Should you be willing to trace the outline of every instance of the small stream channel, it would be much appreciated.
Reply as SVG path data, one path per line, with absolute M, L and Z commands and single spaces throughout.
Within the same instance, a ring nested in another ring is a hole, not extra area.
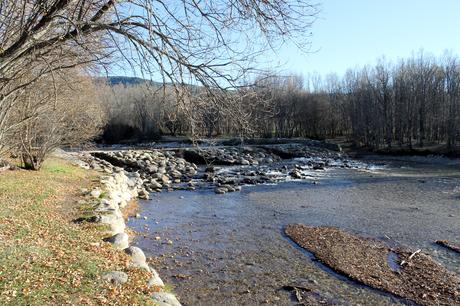
M 310 288 L 320 301 L 344 305 L 374 305 L 411 304 L 406 301 L 356 283 L 336 274 L 319 263 L 309 254 L 292 243 L 283 233 L 283 227 L 290 223 L 302 223 L 310 225 L 333 225 L 359 234 L 387 240 L 391 244 L 403 244 L 415 249 L 422 249 L 453 272 L 460 273 L 459 256 L 434 244 L 434 240 L 443 239 L 460 242 L 460 166 L 445 159 L 434 163 L 428 159 L 414 161 L 390 159 L 378 160 L 374 158 L 363 162 L 371 164 L 386 165 L 372 170 L 335 168 L 325 171 L 312 172 L 317 184 L 307 181 L 286 182 L 275 185 L 244 186 L 241 192 L 218 195 L 211 190 L 165 192 L 151 195 L 151 201 L 141 201 L 139 212 L 142 218 L 131 218 L 129 224 L 138 234 L 134 242 L 142 248 L 165 281 L 173 286 L 174 291 L 184 305 L 296 305 L 296 300 L 291 291 L 283 290 L 283 286 L 295 284 Z

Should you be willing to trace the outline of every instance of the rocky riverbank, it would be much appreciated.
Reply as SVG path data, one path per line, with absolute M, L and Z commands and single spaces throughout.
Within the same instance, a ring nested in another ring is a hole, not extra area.
M 143 191 L 143 183 L 138 174 L 127 172 L 121 168 L 107 166 L 107 170 L 101 167 L 100 171 L 108 172 L 109 168 L 111 173 L 100 177 L 100 187 L 96 187 L 91 190 L 82 189 L 82 192 L 88 202 L 94 203 L 93 210 L 94 215 L 90 217 L 80 218 L 75 222 L 95 222 L 103 224 L 107 226 L 107 236 L 103 241 L 111 243 L 114 248 L 127 254 L 130 259 L 127 269 L 141 269 L 150 273 L 150 279 L 148 280 L 147 287 L 156 289 L 152 296 L 153 301 L 159 305 L 165 305 L 178 306 L 180 304 L 176 297 L 171 293 L 164 290 L 165 286 L 158 273 L 152 266 L 148 265 L 144 252 L 138 247 L 129 245 L 129 237 L 126 230 L 125 221 L 122 210 L 127 207 L 129 202 L 134 200 L 140 195 L 139 191 Z M 129 281 L 128 274 L 122 271 L 109 271 L 102 275 L 102 280 L 117 284 L 123 284 Z
M 363 164 L 352 160 L 339 151 L 334 151 L 324 147 L 307 146 L 301 143 L 290 143 L 288 144 L 280 144 L 249 146 L 198 147 L 169 150 L 156 150 L 97 151 L 85 154 L 82 159 L 86 161 L 86 167 L 110 173 L 114 172 L 114 167 L 120 167 L 137 176 L 142 186 L 139 191 L 140 198 L 148 199 L 150 193 L 165 190 L 194 190 L 198 188 L 213 188 L 215 192 L 221 194 L 240 190 L 242 186 L 272 183 L 276 183 L 289 180 L 308 180 L 313 183 L 317 183 L 312 177 L 311 172 L 324 171 L 330 168 L 367 168 Z

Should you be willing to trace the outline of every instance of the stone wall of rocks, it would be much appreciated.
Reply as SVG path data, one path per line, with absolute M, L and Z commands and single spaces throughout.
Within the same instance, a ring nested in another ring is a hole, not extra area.
M 97 151 L 85 154 L 86 167 L 112 174 L 116 167 L 121 167 L 137 176 L 140 182 L 139 198 L 148 199 L 150 193 L 177 189 L 194 190 L 198 188 L 213 188 L 215 193 L 222 194 L 240 190 L 242 186 L 282 182 L 293 179 L 298 180 L 310 180 L 313 184 L 318 183 L 312 176 L 312 171 L 322 171 L 328 168 L 339 167 L 352 167 L 357 166 L 342 153 L 317 146 L 307 146 L 301 143 L 288 143 L 250 146 L 195 147 L 166 150 L 139 150 Z
M 113 247 L 127 254 L 130 258 L 129 268 L 133 268 L 144 269 L 150 273 L 150 278 L 148 282 L 149 287 L 153 286 L 162 288 L 160 291 L 153 294 L 152 299 L 156 304 L 165 306 L 169 305 L 174 306 L 181 305 L 174 294 L 164 291 L 164 284 L 156 270 L 147 263 L 145 254 L 141 249 L 135 246 L 130 246 L 124 218 L 121 210 L 126 207 L 129 201 L 134 200 L 139 196 L 139 192 L 143 190 L 143 182 L 138 174 L 131 174 L 121 168 L 107 166 L 107 170 L 102 168 L 99 170 L 112 173 L 100 177 L 100 186 L 90 190 L 81 190 L 84 195 L 98 202 L 94 210 L 95 216 L 91 218 L 91 222 L 99 222 L 108 226 L 108 237 L 104 238 L 104 241 L 111 243 Z M 129 281 L 128 276 L 124 271 L 111 271 L 103 274 L 101 279 L 116 284 L 121 284 Z
M 163 152 L 158 150 L 144 151 L 130 151 L 102 152 L 93 152 L 91 156 L 93 159 L 90 164 L 91 168 L 103 167 L 108 164 L 114 165 L 122 167 L 127 171 L 134 173 L 142 180 L 142 187 L 139 192 L 142 199 L 148 199 L 149 192 L 159 192 L 163 189 L 172 189 L 174 184 L 177 187 L 180 183 L 182 187 L 191 190 L 195 189 L 192 179 L 197 173 L 197 165 L 187 162 L 184 158 L 176 157 L 174 151 L 167 151 Z

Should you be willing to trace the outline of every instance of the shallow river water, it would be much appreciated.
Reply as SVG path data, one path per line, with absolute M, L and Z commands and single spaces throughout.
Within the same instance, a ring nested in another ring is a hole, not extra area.
M 411 304 L 394 296 L 358 284 L 332 272 L 306 252 L 295 245 L 283 233 L 283 227 L 290 223 L 302 223 L 310 225 L 333 225 L 362 235 L 376 237 L 394 244 L 403 244 L 415 250 L 420 248 L 453 272 L 460 273 L 460 259 L 457 255 L 434 244 L 435 240 L 444 239 L 460 243 L 460 163 L 444 160 L 419 159 L 415 160 L 378 160 L 374 158 L 363 161 L 376 166 L 373 170 L 353 169 L 335 169 L 311 172 L 318 184 L 307 181 L 295 181 L 272 185 L 242 187 L 242 191 L 219 196 L 210 190 L 165 192 L 152 195 L 152 200 L 141 202 L 139 214 L 148 218 L 130 219 L 129 224 L 138 234 L 134 242 L 143 249 L 166 283 L 170 283 L 184 305 L 290 305 L 297 304 L 293 293 L 282 289 L 284 285 L 303 284 L 328 301 L 340 305 L 372 305 Z

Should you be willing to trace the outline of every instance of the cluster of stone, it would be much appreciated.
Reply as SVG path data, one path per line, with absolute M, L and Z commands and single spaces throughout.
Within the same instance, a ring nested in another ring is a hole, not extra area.
M 279 161 L 280 157 L 261 148 L 257 147 L 208 147 L 206 148 L 191 148 L 183 150 L 183 155 L 187 160 L 191 160 L 197 163 L 203 164 L 224 165 L 235 165 L 250 166 L 248 165 L 256 166 L 262 164 L 270 164 Z
M 187 189 L 192 190 L 196 189 L 192 180 L 197 172 L 197 167 L 194 163 L 190 163 L 180 157 L 176 157 L 174 151 L 167 151 L 163 152 L 158 150 L 144 151 L 131 151 L 103 152 L 96 152 L 92 153 L 92 162 L 89 163 L 91 168 L 95 169 L 93 164 L 97 164 L 100 167 L 104 167 L 108 164 L 115 166 L 121 167 L 137 176 L 142 183 L 142 187 L 139 191 L 139 197 L 142 199 L 148 199 L 150 192 L 159 192 L 163 189 L 171 189 L 175 185 L 182 183 L 187 184 Z
M 122 209 L 127 206 L 128 202 L 137 198 L 143 189 L 143 183 L 141 178 L 137 175 L 130 174 L 117 167 L 113 167 L 113 173 L 100 177 L 100 186 L 90 190 L 82 190 L 83 194 L 94 199 L 98 203 L 94 211 L 96 216 L 92 218 L 92 221 L 99 222 L 108 226 L 108 236 L 103 240 L 110 243 L 113 247 L 126 253 L 130 258 L 129 268 L 133 268 L 144 269 L 150 273 L 150 278 L 148 282 L 149 287 L 154 286 L 162 289 L 152 295 L 152 299 L 159 305 L 169 305 L 174 306 L 181 305 L 174 294 L 164 291 L 164 284 L 156 270 L 148 264 L 144 252 L 138 247 L 129 245 L 129 238 L 126 232 L 126 225 L 122 213 Z M 102 274 L 102 279 L 116 284 L 122 284 L 129 281 L 128 275 L 122 271 L 110 271 Z

